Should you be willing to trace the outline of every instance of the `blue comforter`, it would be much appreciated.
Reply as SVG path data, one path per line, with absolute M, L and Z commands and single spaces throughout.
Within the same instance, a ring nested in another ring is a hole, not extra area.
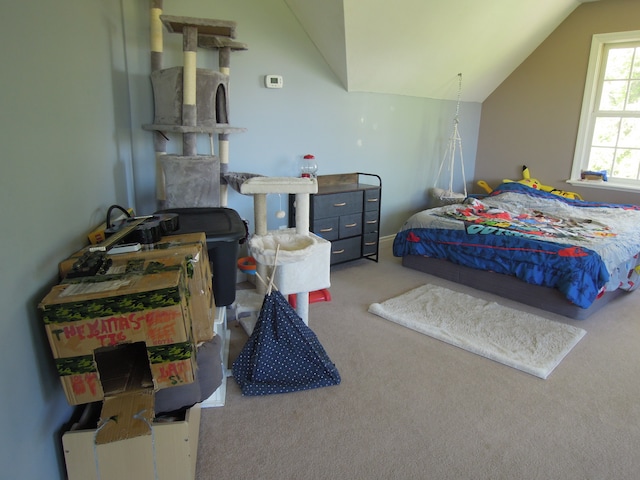
M 469 199 L 463 204 L 449 205 L 420 212 L 408 219 L 396 236 L 393 247 L 394 256 L 419 255 L 447 259 L 460 265 L 512 275 L 528 283 L 557 288 L 573 303 L 584 308 L 588 308 L 602 291 L 620 288 L 631 290 L 637 287 L 638 273 L 638 253 L 640 249 L 640 210 L 638 206 L 600 203 L 568 199 L 516 183 L 505 183 L 483 200 Z

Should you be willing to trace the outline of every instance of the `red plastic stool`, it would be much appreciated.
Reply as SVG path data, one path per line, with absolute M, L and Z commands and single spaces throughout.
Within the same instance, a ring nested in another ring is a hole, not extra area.
M 310 304 L 322 301 L 331 301 L 331 297 L 330 293 L 328 289 L 322 289 L 310 292 L 309 293 L 309 304 Z M 288 296 L 288 300 L 291 306 L 295 309 L 297 304 L 297 294 L 291 294 Z

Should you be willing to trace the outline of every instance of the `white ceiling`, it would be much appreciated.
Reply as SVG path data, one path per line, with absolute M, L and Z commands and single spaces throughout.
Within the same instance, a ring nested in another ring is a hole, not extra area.
M 599 0 L 302 0 L 284 0 L 292 11 L 335 73 L 348 91 L 370 92 L 455 100 L 458 93 L 458 74 L 462 73 L 462 101 L 483 102 L 534 50 L 570 13 L 582 3 Z

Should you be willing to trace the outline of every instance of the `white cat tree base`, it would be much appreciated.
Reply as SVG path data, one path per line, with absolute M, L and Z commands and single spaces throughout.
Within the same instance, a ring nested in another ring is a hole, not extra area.
M 309 292 L 330 288 L 330 243 L 309 231 L 310 194 L 317 194 L 318 186 L 315 178 L 280 177 L 254 177 L 245 181 L 240 188 L 242 194 L 252 195 L 254 200 L 254 212 L 255 232 L 249 243 L 252 256 L 256 259 L 256 271 L 264 280 L 274 274 L 274 284 L 283 295 L 296 294 L 296 312 L 308 326 Z M 294 194 L 296 203 L 296 228 L 273 231 L 267 231 L 267 194 Z M 280 245 L 277 267 L 273 273 L 276 245 Z M 256 281 L 256 290 L 261 294 L 265 293 L 267 287 Z

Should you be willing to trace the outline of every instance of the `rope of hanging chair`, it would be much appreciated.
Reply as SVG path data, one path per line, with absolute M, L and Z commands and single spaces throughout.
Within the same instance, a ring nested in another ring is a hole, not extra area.
M 462 86 L 462 73 L 458 73 L 458 88 L 456 110 L 455 116 L 453 122 L 453 131 L 449 141 L 449 143 L 442 161 L 436 179 L 436 185 L 439 180 L 444 166 L 448 159 L 449 161 L 450 176 L 449 179 L 449 188 L 447 193 L 453 193 L 453 179 L 455 164 L 456 149 L 459 151 L 463 184 L 464 196 L 467 197 L 466 180 L 464 166 L 464 162 L 461 139 L 458 128 Z

